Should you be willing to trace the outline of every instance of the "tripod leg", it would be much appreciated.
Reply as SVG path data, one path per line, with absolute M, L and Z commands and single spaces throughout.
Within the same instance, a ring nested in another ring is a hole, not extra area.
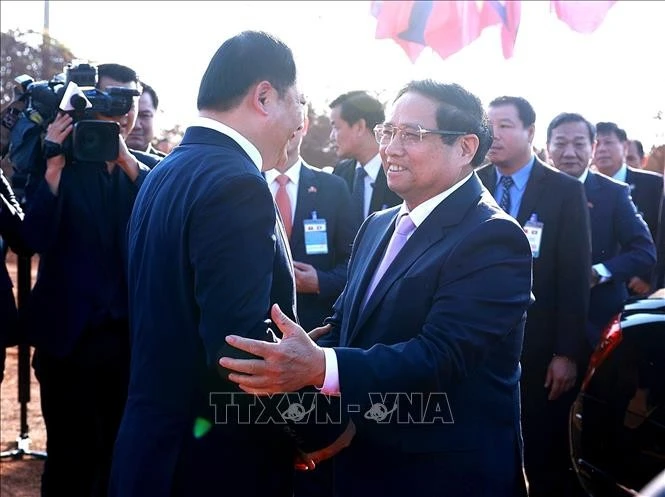
M 30 383 L 31 379 L 30 362 L 30 346 L 25 343 L 20 343 L 18 347 L 18 398 L 20 406 L 20 433 L 16 440 L 16 448 L 11 450 L 0 453 L 0 458 L 6 458 L 21 459 L 25 456 L 41 459 L 45 459 L 48 455 L 44 452 L 30 450 L 30 446 L 31 440 L 29 436 L 29 429 L 27 411 L 27 405 L 30 401 Z M 18 298 L 19 308 L 26 305 L 31 289 L 31 258 L 28 257 L 18 256 Z

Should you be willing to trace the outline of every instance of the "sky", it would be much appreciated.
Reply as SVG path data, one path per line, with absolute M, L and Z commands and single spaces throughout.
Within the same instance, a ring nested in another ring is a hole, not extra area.
M 78 57 L 95 62 L 118 62 L 134 68 L 143 80 L 155 88 L 160 98 L 159 124 L 166 129 L 176 123 L 186 126 L 196 115 L 196 100 L 200 79 L 212 55 L 224 40 L 245 29 L 266 30 L 283 39 L 295 52 L 301 88 L 319 112 L 327 112 L 327 104 L 344 91 L 363 89 L 377 94 L 381 100 L 388 103 L 399 87 L 412 79 L 430 78 L 460 84 L 479 96 L 485 106 L 499 95 L 518 95 L 529 99 L 537 113 L 535 145 L 544 147 L 547 124 L 558 112 L 579 112 L 591 121 L 614 121 L 627 130 L 628 134 L 643 141 L 648 151 L 651 145 L 665 143 L 665 120 L 653 119 L 659 109 L 665 114 L 665 74 L 662 63 L 665 1 L 618 1 L 597 30 L 588 36 L 574 32 L 549 12 L 549 1 L 522 2 L 522 20 L 512 59 L 503 59 L 498 26 L 487 28 L 478 40 L 445 60 L 427 48 L 414 64 L 392 40 L 375 40 L 376 20 L 370 15 L 369 1 L 280 1 L 260 2 L 102 1 L 86 2 L 57 0 L 49 2 L 50 33 Z M 44 1 L 1 1 L 0 6 L 0 29 L 43 30 Z

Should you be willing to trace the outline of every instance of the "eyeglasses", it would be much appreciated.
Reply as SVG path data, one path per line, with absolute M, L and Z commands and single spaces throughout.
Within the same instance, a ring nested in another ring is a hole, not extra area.
M 374 132 L 376 140 L 380 145 L 385 146 L 392 142 L 397 133 L 403 146 L 407 146 L 422 142 L 424 136 L 430 134 L 435 134 L 443 136 L 460 136 L 468 134 L 467 132 L 430 129 L 423 128 L 419 125 L 417 128 L 409 127 L 401 127 L 385 124 L 375 125 Z

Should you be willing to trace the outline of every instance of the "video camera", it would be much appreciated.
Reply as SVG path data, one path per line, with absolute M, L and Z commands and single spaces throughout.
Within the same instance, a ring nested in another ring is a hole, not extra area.
M 124 115 L 131 109 L 135 97 L 140 95 L 139 90 L 122 87 L 109 87 L 106 92 L 96 88 L 98 77 L 97 67 L 83 61 L 74 61 L 65 66 L 63 74 L 56 75 L 49 81 L 36 81 L 27 74 L 15 78 L 14 101 L 3 109 L 1 119 L 2 131 L 0 147 L 0 156 L 4 156 L 8 151 L 16 173 L 34 173 L 35 168 L 45 168 L 42 150 L 42 137 L 47 127 L 55 118 L 60 110 L 72 115 L 75 129 L 62 146 L 69 160 L 87 162 L 101 162 L 115 159 L 119 153 L 118 137 L 120 130 L 118 124 L 112 121 L 96 120 L 95 115 L 100 114 L 110 117 Z

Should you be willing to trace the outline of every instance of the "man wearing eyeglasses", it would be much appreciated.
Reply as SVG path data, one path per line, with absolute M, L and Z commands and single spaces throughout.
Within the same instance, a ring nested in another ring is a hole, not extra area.
M 522 342 L 525 312 L 531 301 L 531 250 L 522 228 L 499 207 L 472 170 L 481 163 L 492 141 L 489 125 L 479 99 L 460 86 L 427 80 L 411 82 L 400 90 L 386 122 L 374 127 L 389 187 L 404 200 L 400 206 L 370 215 L 358 233 L 350 261 L 347 285 L 325 327 L 316 330 L 316 334 L 328 332 L 316 343 L 274 305 L 271 317 L 284 334 L 280 344 L 266 344 L 237 337 L 226 337 L 231 345 L 261 357 L 253 360 L 221 359 L 221 364 L 235 372 L 228 377 L 246 391 L 261 394 L 295 390 L 310 384 L 333 396 L 337 394 L 357 429 L 355 438 L 335 459 L 335 489 L 341 496 L 420 496 L 512 497 L 526 495 L 522 469 L 519 412 L 519 358 Z M 313 453 L 314 462 L 327 454 Z

